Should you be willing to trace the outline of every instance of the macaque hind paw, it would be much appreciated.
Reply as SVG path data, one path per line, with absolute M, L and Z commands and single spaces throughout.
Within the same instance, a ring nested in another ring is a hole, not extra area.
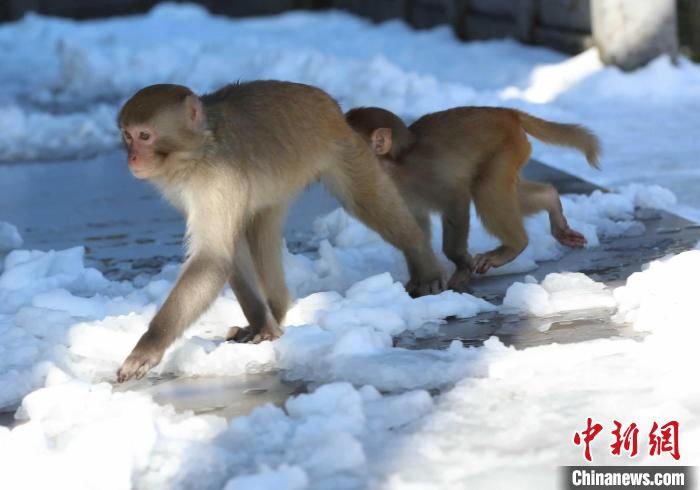
M 493 251 L 482 254 L 479 254 L 474 257 L 474 271 L 480 274 L 484 274 L 493 267 L 498 267 L 510 261 L 511 260 L 506 260 L 503 256 L 503 254 L 497 251 Z
M 280 337 L 283 333 L 283 332 L 277 325 L 266 325 L 257 331 L 250 327 L 241 327 L 235 326 L 230 328 L 226 337 L 226 341 L 232 341 L 238 343 L 259 343 L 268 340 L 273 340 Z
M 447 288 L 457 292 L 464 293 L 472 293 L 473 291 L 469 284 L 470 284 L 472 275 L 472 269 L 457 269 L 453 274 L 449 280 L 447 284 Z
M 577 231 L 567 227 L 568 228 L 564 228 L 552 231 L 553 235 L 558 242 L 566 246 L 573 248 L 580 248 L 584 247 L 588 243 L 583 234 Z

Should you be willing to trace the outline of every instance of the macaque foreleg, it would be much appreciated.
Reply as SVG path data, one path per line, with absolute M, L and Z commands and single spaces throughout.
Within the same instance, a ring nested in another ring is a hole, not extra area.
M 532 214 L 542 210 L 547 210 L 549 217 L 551 232 L 554 238 L 564 245 L 575 248 L 579 248 L 585 246 L 586 240 L 584 236 L 579 232 L 570 228 L 564 215 L 559 194 L 557 190 L 551 185 L 528 181 L 520 181 L 518 188 L 518 194 L 521 210 L 524 215 Z
M 469 286 L 474 266 L 472 258 L 468 251 L 468 237 L 470 222 L 470 200 L 467 198 L 458 200 L 442 211 L 443 251 L 447 258 L 455 264 L 456 269 L 448 282 L 448 288 L 460 292 L 470 292 Z
M 150 323 L 147 331 L 140 339 L 117 373 L 118 381 L 123 382 L 131 378 L 141 378 L 160 361 L 167 347 L 193 322 L 210 306 L 225 284 L 231 269 L 231 263 L 227 259 L 195 254 L 188 259 L 176 284 L 163 305 Z

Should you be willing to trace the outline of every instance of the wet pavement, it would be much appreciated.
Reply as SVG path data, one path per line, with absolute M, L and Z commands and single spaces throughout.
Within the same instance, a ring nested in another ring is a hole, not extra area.
M 181 217 L 161 199 L 153 188 L 132 178 L 126 168 L 122 153 L 112 153 L 89 161 L 0 165 L 0 219 L 16 224 L 25 240 L 23 248 L 58 249 L 85 244 L 87 261 L 113 279 L 129 279 L 140 273 L 155 273 L 166 263 L 180 260 L 182 256 L 181 238 L 184 227 Z M 494 335 L 506 344 L 521 348 L 551 343 L 579 342 L 602 337 L 641 338 L 640 334 L 610 321 L 612 310 L 586 310 L 542 318 L 490 313 L 463 320 L 450 320 L 438 327 L 437 333 L 423 339 L 407 333 L 396 339 L 396 345 L 412 349 L 445 348 L 455 338 L 467 345 L 477 345 Z M 636 215 L 646 228 L 642 235 L 603 240 L 598 248 L 573 250 L 557 261 L 542 263 L 536 270 L 526 273 L 540 280 L 549 272 L 580 271 L 613 287 L 622 284 L 629 275 L 651 260 L 692 248 L 700 239 L 700 226 L 664 212 L 642 209 Z M 152 379 L 116 388 L 141 390 L 152 394 L 159 403 L 171 403 L 179 410 L 218 414 L 228 418 L 249 413 L 254 407 L 267 402 L 282 404 L 287 396 L 304 391 L 304 386 L 285 382 L 280 373 L 262 373 L 235 377 Z M 337 207 L 337 203 L 321 186 L 315 185 L 305 191 L 291 208 L 284 233 L 291 251 L 315 253 L 310 242 L 312 219 Z M 526 178 L 554 184 L 561 193 L 589 193 L 596 189 L 594 185 L 533 161 L 524 172 Z M 474 280 L 474 294 L 499 304 L 507 288 L 515 281 L 521 281 L 526 274 L 512 274 Z M 0 425 L 12 424 L 11 414 L 0 414 Z
M 115 391 L 137 390 L 149 394 L 158 404 L 172 404 L 178 411 L 191 410 L 197 413 L 218 415 L 228 419 L 249 413 L 256 407 L 266 403 L 271 403 L 282 406 L 289 396 L 305 392 L 306 388 L 301 382 L 286 382 L 278 371 L 234 376 L 146 379 L 139 382 L 116 386 Z

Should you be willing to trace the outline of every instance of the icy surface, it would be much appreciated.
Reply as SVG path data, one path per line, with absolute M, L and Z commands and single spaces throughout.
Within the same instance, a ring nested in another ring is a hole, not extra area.
M 514 106 L 553 120 L 586 123 L 601 136 L 604 148 L 603 173 L 589 169 L 578 153 L 536 143 L 535 156 L 548 163 L 610 187 L 638 181 L 668 186 L 680 199 L 674 209 L 700 221 L 700 195 L 694 189 L 699 173 L 700 141 L 694 135 L 700 124 L 700 68 L 682 57 L 676 67 L 664 57 L 631 74 L 602 65 L 594 49 L 570 58 L 543 48 L 527 47 L 508 40 L 460 43 L 446 26 L 416 33 L 398 20 L 376 25 L 341 12 L 291 13 L 282 16 L 239 20 L 209 15 L 201 6 L 162 4 L 146 15 L 84 22 L 30 15 L 17 22 L 0 26 L 0 85 L 0 160 L 51 159 L 94 153 L 119 143 L 114 117 L 118 105 L 142 85 L 167 82 L 187 84 L 197 91 L 212 90 L 232 81 L 271 78 L 293 80 L 322 86 L 348 108 L 359 105 L 382 105 L 410 119 L 432 111 L 460 105 Z

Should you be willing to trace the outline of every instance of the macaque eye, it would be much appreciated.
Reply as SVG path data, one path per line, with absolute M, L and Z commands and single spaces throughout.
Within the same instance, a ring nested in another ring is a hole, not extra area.
M 139 134 L 139 139 L 143 140 L 145 141 L 150 139 L 150 135 L 148 132 L 142 131 Z
M 126 141 L 130 141 L 132 138 L 128 131 L 124 130 L 122 132 L 122 136 Z

